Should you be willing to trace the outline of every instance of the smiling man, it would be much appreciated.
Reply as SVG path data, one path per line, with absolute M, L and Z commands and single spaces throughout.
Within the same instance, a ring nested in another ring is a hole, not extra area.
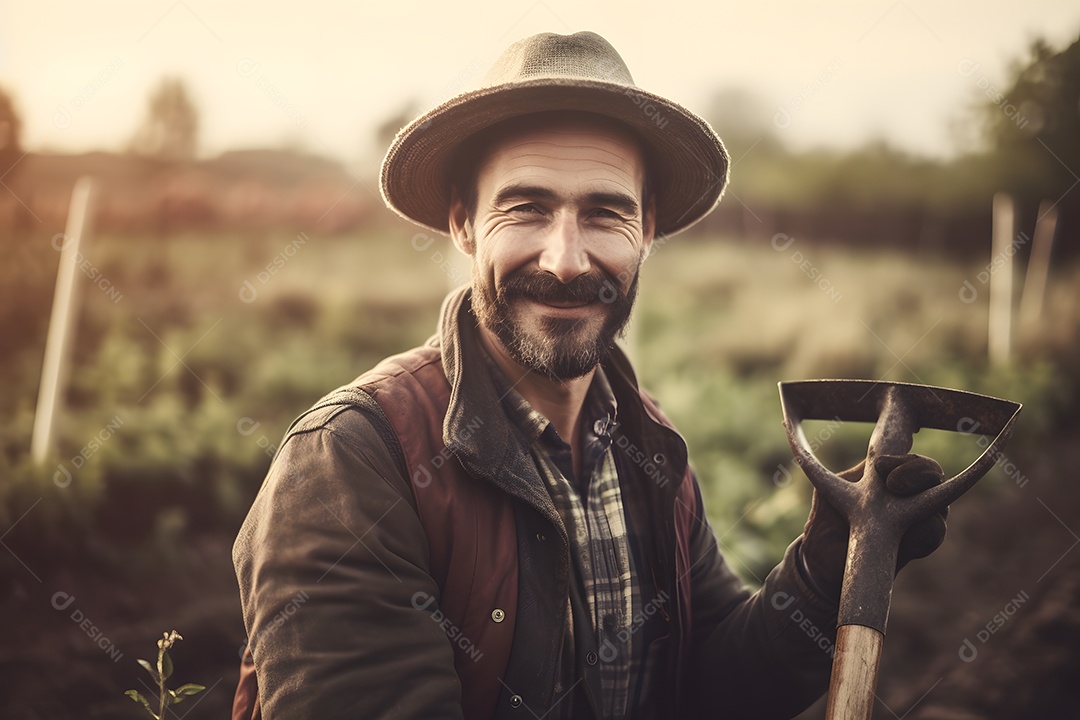
M 616 50 L 595 33 L 534 35 L 508 48 L 479 89 L 455 97 L 402 128 L 384 161 L 382 183 L 388 205 L 406 218 L 449 236 L 472 260 L 472 283 L 447 296 L 437 334 L 425 345 L 386 360 L 316 404 L 291 426 L 236 541 L 234 557 L 248 637 L 233 718 L 790 718 L 826 689 L 847 540 L 845 521 L 816 496 L 805 529 L 755 594 L 745 588 L 718 550 L 682 438 L 637 381 L 615 341 L 631 317 L 641 267 L 657 238 L 684 230 L 716 206 L 727 180 L 728 157 L 720 140 L 704 121 L 674 103 L 636 87 Z M 908 495 L 941 481 L 941 469 L 929 458 L 909 455 L 877 459 L 890 491 Z M 944 518 L 935 516 L 908 532 L 899 564 L 932 551 L 944 537 Z

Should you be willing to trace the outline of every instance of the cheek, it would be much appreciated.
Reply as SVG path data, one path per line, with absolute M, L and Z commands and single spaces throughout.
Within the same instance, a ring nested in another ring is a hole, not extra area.
M 541 248 L 534 236 L 524 233 L 502 232 L 483 238 L 478 247 L 476 258 L 485 273 L 497 279 L 504 277 L 535 260 L 539 256 Z
M 641 265 L 644 249 L 640 242 L 633 242 L 621 237 L 615 237 L 599 241 L 595 244 L 597 249 L 593 257 L 593 261 L 611 275 L 620 281 L 625 288 Z
M 510 258 L 504 257 L 505 253 L 501 253 L 498 248 L 481 247 L 474 257 L 474 274 L 481 283 L 488 288 L 489 292 L 498 292 L 503 284 L 503 279 L 512 272 L 513 268 L 509 263 Z

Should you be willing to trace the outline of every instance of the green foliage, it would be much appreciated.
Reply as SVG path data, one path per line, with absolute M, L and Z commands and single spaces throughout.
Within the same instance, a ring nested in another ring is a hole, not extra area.
M 1080 163 L 1080 115 L 1077 104 L 1080 93 L 1080 38 L 1062 50 L 1053 49 L 1043 38 L 1031 42 L 1028 58 L 1014 64 L 1005 86 L 996 92 L 987 91 L 981 106 L 980 118 L 987 143 L 1001 158 L 999 182 L 1014 193 L 1036 200 L 1044 197 L 1058 199 L 1073 186 Z
M 159 648 L 156 666 L 143 658 L 137 661 L 148 673 L 158 688 L 159 707 L 156 713 L 143 694 L 136 690 L 128 690 L 123 694 L 142 705 L 155 720 L 160 720 L 165 717 L 164 709 L 180 703 L 185 699 L 205 690 L 205 686 L 191 683 L 186 684 L 174 689 L 167 689 L 165 683 L 173 674 L 173 663 L 167 651 L 179 640 L 184 638 L 175 630 L 163 633 L 163 637 L 156 642 Z
M 34 467 L 27 458 L 40 365 L 58 254 L 45 234 L 0 244 L 0 336 L 6 343 L 0 357 L 0 375 L 8 391 L 0 395 L 0 519 L 6 529 L 40 498 L 34 512 L 20 522 L 20 532 L 32 530 L 48 544 L 64 528 L 60 551 L 76 536 L 164 553 L 168 544 L 190 530 L 234 530 L 245 513 L 283 433 L 293 418 L 325 393 L 353 378 L 383 357 L 424 341 L 431 334 L 448 279 L 432 254 L 449 251 L 445 241 L 417 252 L 406 238 L 313 237 L 271 275 L 266 268 L 297 236 L 283 232 L 262 237 L 224 236 L 179 236 L 162 240 L 140 237 L 99 237 L 88 248 L 85 255 L 122 296 L 117 302 L 84 278 L 67 406 L 59 424 L 57 456 L 46 467 Z M 255 302 L 245 303 L 238 294 L 246 280 L 259 289 Z
M 953 212 L 981 208 L 1000 186 L 996 172 L 988 175 L 987 170 L 998 168 L 994 158 L 981 156 L 965 157 L 949 162 L 920 158 L 896 149 L 882 141 L 849 152 L 817 151 L 798 154 L 783 152 L 763 154 L 756 148 L 739 167 L 737 177 L 739 197 L 753 210 L 773 208 L 810 213 L 826 211 L 845 212 L 857 211 L 876 212 L 920 208 L 936 212 Z

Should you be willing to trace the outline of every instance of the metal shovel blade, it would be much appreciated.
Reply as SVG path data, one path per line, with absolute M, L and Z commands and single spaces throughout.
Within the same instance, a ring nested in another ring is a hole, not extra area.
M 788 421 L 815 420 L 837 420 L 851 422 L 877 422 L 887 395 L 891 392 L 901 391 L 905 400 L 914 410 L 919 427 L 985 435 L 999 435 L 1022 407 L 1019 403 L 976 393 L 932 386 L 906 383 L 863 380 L 810 380 L 778 383 L 785 416 Z

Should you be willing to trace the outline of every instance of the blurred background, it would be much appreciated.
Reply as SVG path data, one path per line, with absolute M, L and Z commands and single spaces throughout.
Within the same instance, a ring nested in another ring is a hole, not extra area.
M 177 708 L 179 718 L 227 717 L 245 641 L 230 547 L 288 422 L 325 393 L 387 356 L 422 342 L 433 331 L 440 299 L 469 272 L 444 237 L 430 237 L 386 211 L 378 195 L 378 162 L 395 132 L 415 114 L 478 83 L 507 44 L 535 32 L 599 31 L 620 50 L 640 86 L 673 98 L 705 116 L 725 139 L 733 159 L 731 187 L 717 211 L 686 234 L 659 244 L 643 270 L 641 299 L 627 344 L 642 378 L 685 434 L 723 552 L 750 584 L 758 584 L 801 528 L 809 507 L 809 484 L 789 458 L 776 381 L 826 377 L 881 379 L 943 385 L 1019 400 L 1026 405 L 1014 439 L 992 472 L 951 510 L 949 540 L 933 557 L 906 568 L 897 582 L 878 695 L 878 718 L 1080 717 L 1080 551 L 1078 368 L 1080 357 L 1080 5 L 1044 0 L 995 7 L 973 2 L 657 3 L 549 1 L 365 6 L 314 0 L 304 3 L 40 2 L 0 7 L 0 604 L 0 706 L 9 718 L 138 718 L 145 712 L 122 693 L 149 690 L 136 658 L 154 658 L 156 637 L 177 628 L 175 684 L 197 681 L 209 690 Z M 57 274 L 75 265 L 70 368 L 46 460 L 34 461 L 30 449 Z M 848 467 L 863 457 L 870 428 L 832 422 L 808 429 L 831 467 Z M 915 446 L 957 472 L 982 450 L 974 436 L 923 432 Z M 72 191 L 83 176 L 96 178 L 91 221 L 76 255 L 68 253 Z M 1002 213 L 1003 242 L 991 247 L 993 197 Z

